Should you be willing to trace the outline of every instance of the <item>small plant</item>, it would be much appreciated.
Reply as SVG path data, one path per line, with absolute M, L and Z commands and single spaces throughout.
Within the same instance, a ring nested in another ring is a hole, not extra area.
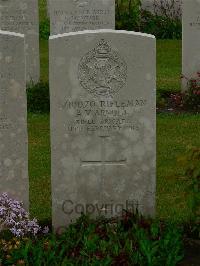
M 46 19 L 41 22 L 40 23 L 40 29 L 39 27 L 40 33 L 40 39 L 44 40 L 48 40 L 50 35 L 50 23 L 49 19 L 46 18 Z
M 35 84 L 29 84 L 27 88 L 27 98 L 28 110 L 29 112 L 38 113 L 49 113 L 50 109 L 49 87 L 49 84 L 46 82 L 40 81 L 39 83 Z
M 159 0 L 154 1 L 154 14 L 141 8 L 141 0 L 116 0 L 116 29 L 129 30 L 134 31 L 138 31 L 147 33 L 155 35 L 159 39 L 181 39 L 182 33 L 182 28 L 180 12 L 180 8 L 175 8 L 174 0 L 170 0 L 166 1 Z
M 59 235 L 55 234 L 50 234 L 39 239 L 22 240 L 18 247 L 9 252 L 9 258 L 2 254 L 2 265 L 15 265 L 20 262 L 26 265 L 167 265 L 171 266 L 176 265 L 183 257 L 183 248 L 182 233 L 180 229 L 173 225 L 167 224 L 144 217 L 137 212 L 135 213 L 124 212 L 123 216 L 110 219 L 106 219 L 101 217 L 95 220 L 83 215 L 75 223 L 71 225 Z
M 183 95 L 183 104 L 185 108 L 199 112 L 200 110 L 200 72 L 197 72 L 197 77 L 195 78 L 189 79 L 183 76 L 187 81 L 187 86 L 188 88 Z
M 182 93 L 174 93 L 170 95 L 170 100 L 172 107 L 172 108 L 176 109 L 179 108 L 177 109 L 182 109 L 184 105 L 184 94 Z
M 22 203 L 16 200 L 12 199 L 8 197 L 7 193 L 3 193 L 0 197 L 0 232 L 4 231 L 5 230 L 9 230 L 14 236 L 18 237 L 22 237 L 30 235 L 34 235 L 34 236 L 40 232 L 41 232 L 41 228 L 38 224 L 36 219 L 30 220 L 29 215 L 25 210 L 23 207 Z M 47 228 L 45 228 L 46 232 Z
M 181 39 L 182 33 L 182 27 L 181 20 L 164 16 L 165 15 L 156 15 L 148 11 L 142 9 L 141 14 L 141 31 L 146 33 L 153 34 L 158 39 Z
M 139 31 L 141 22 L 141 11 L 140 13 L 141 5 L 141 1 L 139 0 L 116 0 L 116 29 L 131 30 Z
M 184 79 L 186 79 L 187 83 L 187 87 L 186 91 L 177 93 L 170 94 L 170 96 L 168 100 L 168 104 L 175 110 L 181 111 L 188 111 L 197 113 L 200 112 L 200 74 L 198 71 L 197 76 L 197 78 L 195 78 L 189 79 L 184 76 L 181 77 Z

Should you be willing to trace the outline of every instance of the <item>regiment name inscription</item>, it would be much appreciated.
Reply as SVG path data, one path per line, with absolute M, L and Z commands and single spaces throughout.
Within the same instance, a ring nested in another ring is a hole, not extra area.
M 114 0 L 96 0 L 84 1 L 62 0 L 50 0 L 50 6 L 51 28 L 51 34 L 57 34 L 71 32 L 81 31 L 85 30 L 106 29 L 115 29 L 115 7 Z
M 70 123 L 69 120 L 65 126 L 66 132 L 71 132 L 76 133 L 85 132 L 90 133 L 100 131 L 120 131 L 123 129 L 136 130 L 138 131 L 140 126 L 138 122 L 134 121 L 133 117 L 133 113 L 138 112 L 147 105 L 147 99 L 136 99 L 124 101 L 95 100 L 89 101 L 74 101 L 67 99 L 63 105 L 63 109 L 65 109 L 71 114 L 72 114 Z

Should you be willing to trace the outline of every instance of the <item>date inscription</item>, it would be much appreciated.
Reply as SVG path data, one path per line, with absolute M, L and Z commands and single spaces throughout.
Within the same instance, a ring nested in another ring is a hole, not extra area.
M 104 132 L 121 131 L 125 129 L 139 131 L 140 126 L 136 120 L 134 114 L 142 111 L 146 107 L 147 103 L 147 99 L 136 99 L 121 101 L 105 100 L 79 101 L 75 101 L 68 99 L 66 99 L 62 106 L 63 110 L 67 111 L 67 115 L 68 119 L 65 125 L 66 132 L 70 133 L 88 132 L 86 133 Z

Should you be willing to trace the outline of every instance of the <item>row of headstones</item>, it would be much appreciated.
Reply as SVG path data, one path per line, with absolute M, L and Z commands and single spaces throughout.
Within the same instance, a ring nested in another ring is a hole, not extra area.
M 98 31 L 83 31 L 61 34 L 50 37 L 50 76 L 51 113 L 52 199 L 53 223 L 55 227 L 65 225 L 80 214 L 80 209 L 93 213 L 114 215 L 123 208 L 134 208 L 137 202 L 142 213 L 154 215 L 155 209 L 155 96 L 156 92 L 155 49 L 155 37 L 146 34 L 103 29 Z M 28 156 L 26 86 L 27 46 L 27 37 L 22 34 L 0 31 L 0 38 L 0 171 L 0 192 L 8 192 L 11 196 L 23 201 L 27 209 L 29 200 L 28 169 Z M 114 17 L 105 11 L 103 18 L 114 25 Z M 104 8 L 96 6 L 96 13 Z M 114 11 L 114 3 L 110 9 Z M 105 10 L 109 10 L 107 6 Z
M 51 20 L 51 35 L 69 32 L 79 31 L 87 29 L 108 29 L 106 28 L 114 29 L 115 25 L 115 0 L 95 0 L 90 1 L 68 0 L 50 0 Z M 20 33 L 25 35 L 26 51 L 26 78 L 27 82 L 31 82 L 37 83 L 40 78 L 40 68 L 39 45 L 39 23 L 38 0 L 14 0 L 16 1 L 8 0 L 0 0 L 0 29 L 4 31 Z
M 169 8 L 173 7 L 175 10 L 172 11 L 174 15 L 174 12 L 176 15 L 180 13 L 181 16 L 181 8 L 182 0 L 163 0 L 141 0 L 141 8 L 148 11 L 152 13 L 154 13 L 156 12 L 157 14 L 161 13 L 162 14 L 164 10 L 163 11 L 160 9 L 165 8 L 167 12 L 167 13 L 171 14 Z M 50 16 L 50 0 L 47 0 L 47 15 Z M 82 1 L 75 0 L 75 2 L 79 3 Z M 120 0 L 117 1 L 121 2 Z M 86 2 L 85 0 L 84 2 Z
M 141 213 L 153 215 L 155 210 L 155 99 L 156 92 L 155 74 L 155 37 L 139 33 L 109 30 L 97 30 L 53 36 L 50 40 L 50 78 L 51 112 L 51 161 L 52 201 L 53 223 L 54 227 L 65 226 L 72 220 L 76 219 L 80 213 L 86 211 L 91 213 L 112 216 L 127 208 L 134 210 L 139 203 Z M 0 193 L 7 191 L 10 196 L 22 201 L 27 209 L 29 200 L 28 163 L 27 115 L 25 71 L 25 44 L 23 35 L 0 31 L 1 70 L 0 77 L 0 141 Z
M 99 29 L 114 29 L 115 25 L 115 0 L 46 0 L 49 5 L 51 28 L 51 35 L 80 31 L 88 29 L 92 30 Z M 39 25 L 38 4 L 38 0 L 15 0 L 14 2 L 11 0 L 0 0 L 0 29 L 5 31 L 14 32 L 25 34 L 26 44 L 26 80 L 28 81 L 38 82 L 40 77 L 39 39 Z M 193 77 L 200 68 L 200 54 L 198 44 L 200 28 L 200 0 L 183 0 L 183 34 L 182 73 L 188 78 Z M 144 0 L 142 2 L 144 6 L 152 2 L 152 0 Z M 186 90 L 186 83 L 183 81 L 183 90 Z M 181 1 L 177 0 L 177 4 Z

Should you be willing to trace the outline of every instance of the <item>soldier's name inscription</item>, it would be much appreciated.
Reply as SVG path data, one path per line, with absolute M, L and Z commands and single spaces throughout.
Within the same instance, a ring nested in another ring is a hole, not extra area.
M 68 99 L 64 103 L 62 109 L 66 109 L 70 116 L 70 121 L 65 126 L 65 130 L 68 132 L 78 133 L 81 132 L 93 133 L 101 131 L 120 131 L 125 129 L 134 130 L 138 131 L 141 125 L 134 119 L 133 114 L 141 111 L 147 104 L 147 99 L 136 99 L 120 101 L 100 100 L 75 101 Z

